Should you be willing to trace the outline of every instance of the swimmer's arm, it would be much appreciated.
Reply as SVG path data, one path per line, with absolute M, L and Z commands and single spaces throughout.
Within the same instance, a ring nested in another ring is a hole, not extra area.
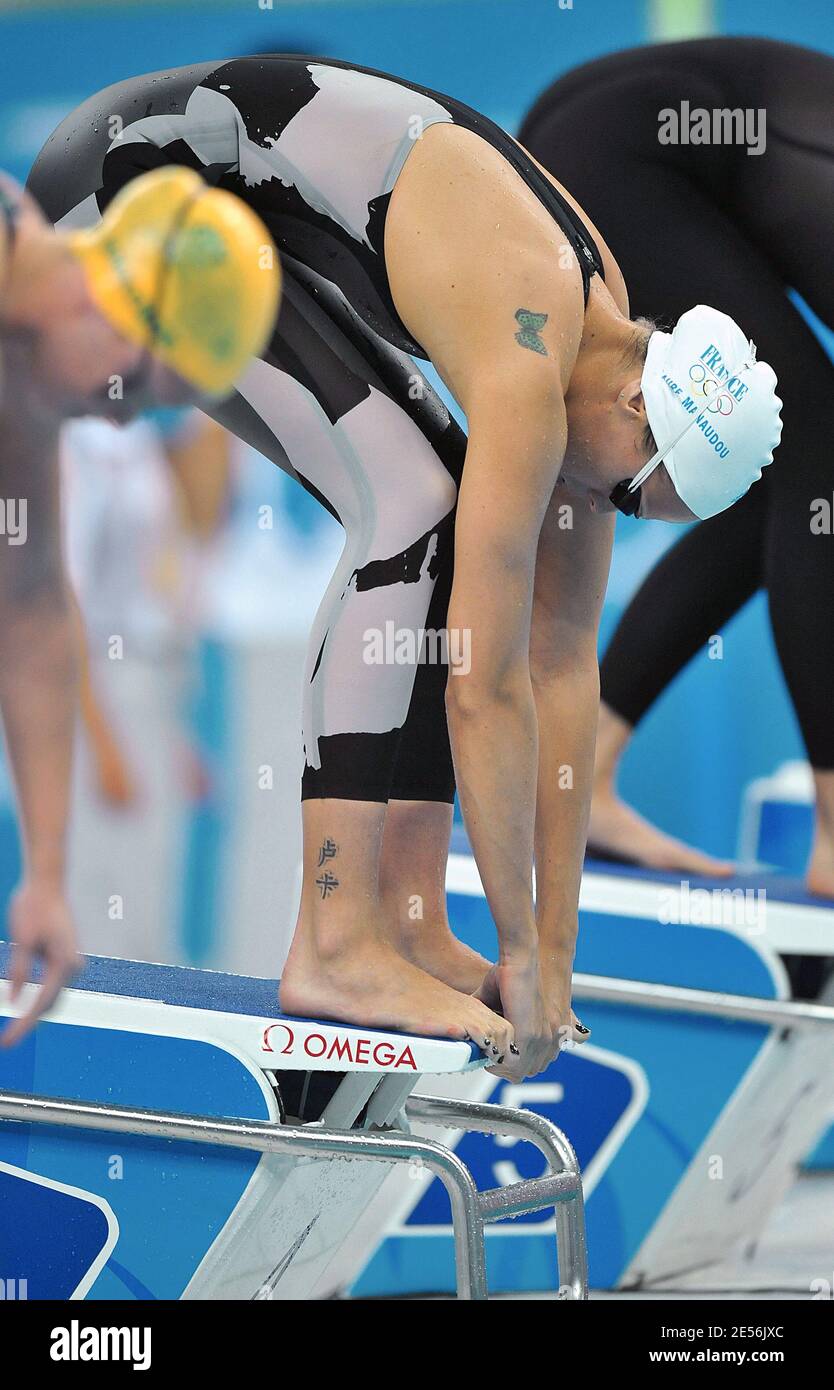
M 542 970 L 550 990 L 569 987 L 578 921 L 578 900 L 590 805 L 599 696 L 598 629 L 605 593 L 614 533 L 614 516 L 591 511 L 587 501 L 559 485 L 554 492 L 539 539 L 531 627 L 530 664 L 540 737 L 535 839 L 537 925 Z
M 398 311 L 466 412 L 469 436 L 455 528 L 455 573 L 448 623 L 471 643 L 471 671 L 448 677 L 447 706 L 461 805 L 504 955 L 536 953 L 537 936 L 532 894 L 532 868 L 539 733 L 528 661 L 536 550 L 540 531 L 568 440 L 564 396 L 578 352 L 584 317 L 581 277 L 575 259 L 562 257 L 564 233 L 524 189 L 504 157 L 474 134 L 459 128 L 432 127 L 411 155 L 393 192 L 386 223 L 385 250 L 392 293 Z
M 450 674 L 447 687 L 447 710 L 461 805 L 504 955 L 537 950 L 537 933 L 532 893 L 532 874 L 539 733 L 528 659 L 537 540 L 567 440 L 565 413 L 559 384 L 505 363 L 493 379 L 485 370 L 469 403 L 470 437 L 458 505 L 455 536 L 455 574 L 448 621 L 460 651 L 472 651 L 469 672 Z
M 61 553 L 57 428 L 30 423 L 9 412 L 0 413 L 0 494 L 7 510 L 6 536 L 0 536 L 0 700 L 7 743 L 15 774 L 29 869 L 58 882 L 63 874 L 64 827 L 67 816 L 69 769 L 76 696 L 76 675 L 74 613 Z M 10 506 L 19 512 L 21 544 L 8 534 L 15 515 Z
M 76 963 L 75 937 L 63 897 L 65 837 L 68 814 L 72 743 L 76 710 L 76 645 L 75 613 L 63 565 L 61 549 L 57 427 L 17 404 L 18 409 L 0 412 L 0 493 L 6 508 L 6 535 L 0 537 L 0 709 L 17 796 L 23 846 L 24 877 L 11 910 L 12 935 L 19 947 L 15 956 L 15 982 L 28 978 L 34 955 L 46 957 L 45 979 L 31 1009 L 3 1035 L 5 1043 L 20 1036 L 51 1003 Z M 25 517 L 24 543 L 10 544 L 11 501 L 17 505 L 19 522 Z

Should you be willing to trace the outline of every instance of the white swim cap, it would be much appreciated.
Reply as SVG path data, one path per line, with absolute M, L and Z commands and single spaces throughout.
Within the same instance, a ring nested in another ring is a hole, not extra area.
M 723 511 L 746 493 L 772 459 L 782 431 L 776 375 L 767 363 L 756 361 L 756 349 L 732 318 L 708 306 L 699 305 L 682 315 L 671 334 L 656 330 L 651 336 L 641 383 L 649 423 L 659 451 L 632 481 L 635 488 L 663 461 L 681 500 L 698 518 L 705 519 Z

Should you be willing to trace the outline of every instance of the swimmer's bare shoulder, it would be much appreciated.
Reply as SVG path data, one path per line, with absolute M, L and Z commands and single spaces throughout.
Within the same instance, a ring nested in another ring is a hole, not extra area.
M 486 372 L 508 372 L 565 394 L 583 332 L 584 304 L 581 274 L 574 255 L 565 253 L 565 232 L 531 193 L 501 152 L 470 130 L 443 122 L 429 127 L 411 152 L 393 190 L 386 219 L 385 242 L 386 265 L 395 305 L 407 328 L 422 345 L 464 409 Z

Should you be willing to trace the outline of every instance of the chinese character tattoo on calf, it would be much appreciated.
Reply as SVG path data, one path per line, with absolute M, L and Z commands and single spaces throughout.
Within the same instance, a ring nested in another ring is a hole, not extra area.
M 326 867 L 324 873 L 315 880 L 317 886 L 321 893 L 322 900 L 326 900 L 330 893 L 334 892 L 339 885 L 339 879 Z M 321 868 L 337 856 L 339 846 L 330 838 L 326 838 L 320 849 L 317 867 Z

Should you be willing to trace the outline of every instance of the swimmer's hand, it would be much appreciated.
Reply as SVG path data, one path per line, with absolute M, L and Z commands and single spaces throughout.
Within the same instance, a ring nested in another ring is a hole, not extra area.
M 486 1069 L 492 1074 L 516 1081 L 539 1074 L 556 1056 L 562 1038 L 549 1021 L 537 951 L 528 951 L 491 967 L 475 997 L 496 1012 L 500 1013 L 514 1026 L 516 1054 L 512 1050 L 504 1056 L 502 1064 Z
M 13 946 L 10 976 L 12 1002 L 18 1001 L 24 985 L 31 979 L 36 958 L 42 959 L 44 964 L 43 976 L 37 993 L 28 1009 L 18 1018 L 9 1023 L 0 1036 L 0 1047 L 11 1047 L 32 1030 L 38 1020 L 52 1005 L 63 987 L 82 967 L 71 913 L 62 890 L 50 881 L 31 878 L 21 883 L 11 902 L 9 917 Z
M 586 1042 L 590 1036 L 590 1030 L 578 1019 L 571 1006 L 572 982 L 572 954 L 566 962 L 550 956 L 542 967 L 542 974 L 546 1006 L 552 1030 L 558 1035 L 559 1049 Z

